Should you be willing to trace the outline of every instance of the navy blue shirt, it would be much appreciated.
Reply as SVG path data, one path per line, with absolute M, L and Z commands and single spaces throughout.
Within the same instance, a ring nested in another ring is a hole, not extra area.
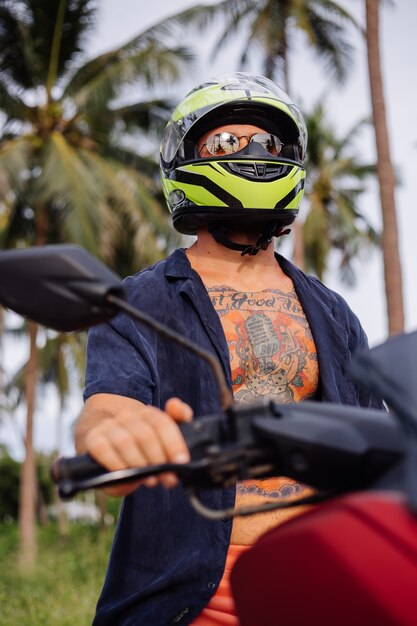
M 173 490 L 139 488 L 124 500 L 117 528 L 104 587 L 98 603 L 94 626 L 163 626 L 171 624 L 189 624 L 209 601 L 222 578 L 233 521 L 210 521 L 200 516 L 191 508 L 183 488 L 179 486 Z M 161 337 L 154 331 L 121 314 L 109 322 L 91 329 L 88 340 L 85 398 L 97 393 L 113 393 L 127 396 L 162 408 L 169 397 L 176 396 L 189 403 L 197 417 L 220 411 L 218 387 L 209 365 L 196 356 Z M 176 250 L 170 257 L 124 281 L 129 302 L 217 355 L 223 366 L 227 381 L 231 389 L 231 377 L 228 347 L 221 323 L 199 276 L 192 268 L 183 250 Z M 381 407 L 381 403 L 361 390 L 345 376 L 345 367 L 355 352 L 368 346 L 366 336 L 359 322 L 342 297 L 327 288 L 319 280 L 306 275 L 278 254 L 277 261 L 291 279 L 309 324 L 316 345 L 320 375 L 318 400 L 342 404 Z M 219 509 L 234 506 L 235 489 L 205 491 L 200 498 L 209 507 Z

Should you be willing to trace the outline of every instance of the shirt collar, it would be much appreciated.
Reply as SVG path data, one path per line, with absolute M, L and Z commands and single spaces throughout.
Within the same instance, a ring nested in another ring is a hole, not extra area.
M 175 278 L 191 278 L 193 273 L 191 265 L 185 253 L 185 249 L 181 248 L 177 248 L 166 260 L 165 274 L 168 279 L 170 277 Z

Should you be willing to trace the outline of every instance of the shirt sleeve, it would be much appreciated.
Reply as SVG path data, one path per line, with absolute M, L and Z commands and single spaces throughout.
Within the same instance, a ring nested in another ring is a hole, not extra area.
M 150 340 L 141 332 L 137 326 L 124 316 L 120 315 L 110 322 L 96 326 L 90 329 L 88 336 L 86 366 L 86 381 L 84 393 L 84 401 L 93 394 L 104 393 L 117 394 L 135 399 L 147 404 L 154 404 L 158 402 L 155 396 L 157 385 L 157 379 L 154 354 L 155 350 Z

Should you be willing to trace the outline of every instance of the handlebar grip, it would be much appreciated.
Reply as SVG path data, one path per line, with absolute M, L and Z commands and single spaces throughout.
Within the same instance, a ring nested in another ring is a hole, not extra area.
M 87 480 L 109 472 L 109 470 L 95 461 L 89 454 L 70 457 L 63 457 L 56 460 L 51 467 L 51 477 L 54 483 L 59 484 L 68 481 Z M 193 427 L 188 424 L 182 424 L 180 427 L 184 437 L 188 445 L 193 444 L 194 446 L 202 440 L 205 442 L 207 438 L 207 433 L 205 428 L 203 432 L 195 431 Z
M 90 455 L 81 455 L 72 457 L 63 457 L 58 459 L 52 464 L 51 471 L 52 480 L 57 484 L 61 484 L 67 481 L 84 481 L 107 473 L 110 471 L 95 461 Z M 212 417 L 195 420 L 191 422 L 179 424 L 180 429 L 188 447 L 189 447 L 192 458 L 200 458 L 207 446 L 215 443 L 219 443 L 220 439 L 221 423 L 221 416 L 210 416 Z
M 58 459 L 52 464 L 51 471 L 52 480 L 57 484 L 66 480 L 74 480 L 91 478 L 102 474 L 108 472 L 106 468 L 98 463 L 89 455 L 81 455 L 73 457 L 63 457 Z

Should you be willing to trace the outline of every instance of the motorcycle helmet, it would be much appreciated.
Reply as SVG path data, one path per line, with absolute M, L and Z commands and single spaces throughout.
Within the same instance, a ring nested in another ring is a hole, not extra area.
M 264 238 L 269 242 L 273 234 L 293 222 L 298 212 L 304 189 L 305 171 L 302 164 L 305 156 L 307 137 L 305 123 L 299 110 L 284 91 L 267 78 L 242 72 L 238 72 L 209 80 L 190 91 L 175 109 L 165 129 L 161 142 L 160 163 L 163 191 L 177 231 L 186 234 L 195 234 L 201 225 L 208 226 L 216 239 L 234 249 L 244 250 L 240 244 L 234 244 L 224 235 L 224 227 L 248 224 L 263 224 Z M 197 149 L 197 141 L 212 130 L 230 124 L 250 124 L 261 128 L 279 141 L 279 150 L 271 154 L 265 143 L 258 143 L 255 137 L 242 149 L 238 146 L 228 153 L 220 152 L 201 157 Z

